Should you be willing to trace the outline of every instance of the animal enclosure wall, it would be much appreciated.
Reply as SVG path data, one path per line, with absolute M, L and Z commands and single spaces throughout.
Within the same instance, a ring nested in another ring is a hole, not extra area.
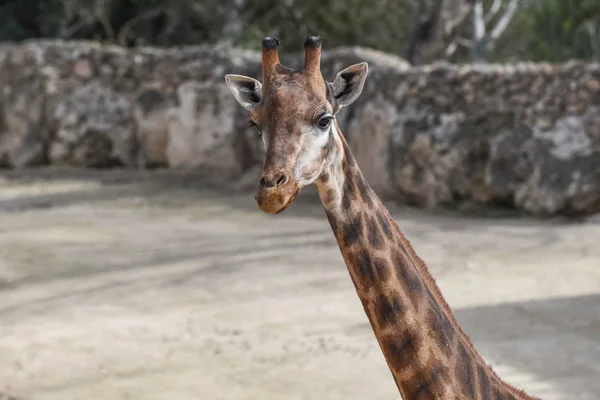
M 397 57 L 362 48 L 339 48 L 323 52 L 322 66 L 325 78 L 332 81 L 337 71 L 356 62 L 368 61 L 370 70 L 363 94 L 354 104 L 339 113 L 339 122 L 368 180 L 383 197 L 428 207 L 451 204 L 461 201 L 510 205 L 538 215 L 598 212 L 600 204 L 600 66 L 574 62 L 562 65 L 534 64 L 460 66 L 443 64 L 414 68 Z M 0 166 L 11 168 L 59 165 L 99 168 L 113 166 L 144 168 L 152 166 L 199 169 L 234 185 L 255 174 L 262 162 L 262 145 L 253 130 L 247 127 L 246 111 L 235 102 L 222 77 L 228 72 L 260 78 L 260 53 L 231 48 L 203 46 L 165 49 L 143 48 L 130 50 L 87 42 L 35 41 L 16 45 L 2 45 L 0 54 Z M 301 53 L 281 57 L 288 66 L 299 66 Z

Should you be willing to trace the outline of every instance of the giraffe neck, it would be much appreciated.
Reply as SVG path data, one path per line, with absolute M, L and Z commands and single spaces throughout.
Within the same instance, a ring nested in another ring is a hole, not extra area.
M 339 163 L 334 162 L 315 184 L 354 285 L 387 363 L 403 399 L 477 399 L 481 398 L 508 399 L 534 399 L 501 381 L 476 351 L 456 321 L 425 265 L 416 254 L 372 189 L 367 184 L 340 132 L 338 145 L 343 149 Z

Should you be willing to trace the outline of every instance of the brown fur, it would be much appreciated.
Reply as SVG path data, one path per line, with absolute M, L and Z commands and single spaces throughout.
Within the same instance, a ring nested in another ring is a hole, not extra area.
M 504 382 L 483 359 L 474 347 L 470 339 L 461 328 L 424 262 L 415 252 L 410 242 L 404 235 L 376 194 L 368 187 L 371 200 L 375 202 L 375 207 L 365 214 L 373 213 L 379 221 L 381 234 L 390 240 L 390 236 L 384 232 L 390 228 L 394 236 L 400 241 L 402 253 L 407 255 L 409 260 L 404 259 L 400 256 L 390 264 L 398 267 L 404 262 L 409 261 L 418 273 L 418 278 L 405 275 L 401 286 L 405 286 L 405 292 L 419 292 L 419 287 L 422 283 L 433 296 L 436 303 L 448 319 L 460 338 L 454 345 L 463 344 L 467 353 L 458 358 L 467 363 L 473 362 L 475 364 L 470 370 L 479 380 L 477 387 L 486 376 L 490 378 L 488 381 L 490 398 L 499 399 L 511 399 L 532 400 L 536 399 L 528 395 L 522 390 L 516 388 Z M 345 172 L 345 176 L 352 179 L 353 183 L 346 187 L 356 187 L 366 183 L 342 135 L 344 147 L 344 165 L 346 170 L 356 168 L 355 174 Z M 381 312 L 373 312 L 366 307 L 367 314 L 374 314 L 370 319 L 376 336 L 385 337 L 385 333 L 377 333 L 384 326 Z M 374 275 L 366 274 L 360 279 L 354 279 L 360 296 Z M 402 394 L 405 400 L 416 398 L 428 399 L 441 398 L 433 396 L 427 397 L 422 391 L 417 398 L 406 391 Z M 397 303 L 394 307 L 386 305 L 388 312 L 402 312 L 401 308 Z M 343 254 L 346 250 L 345 244 L 347 240 L 341 234 L 340 247 Z M 389 343 L 382 340 L 382 350 L 385 353 L 390 350 Z M 377 276 L 379 280 L 394 279 L 378 272 Z M 388 361 L 392 372 L 397 372 L 400 376 L 403 371 L 394 371 L 394 361 Z M 395 378 L 402 393 L 402 379 Z M 392 296 L 391 300 L 387 299 L 383 300 L 394 302 L 400 296 Z M 351 259 L 348 268 L 352 268 L 356 261 Z M 442 381 L 443 372 L 440 368 L 438 379 Z M 344 193 L 344 196 L 357 197 L 356 194 Z M 435 368 L 435 365 L 428 365 L 426 369 Z M 487 398 L 485 393 L 480 393 L 481 398 Z M 333 222 L 332 227 L 338 226 L 337 222 Z M 410 340 L 420 340 L 415 337 Z M 439 348 L 444 347 L 438 343 Z M 479 398 L 476 393 L 474 398 Z M 442 341 L 443 337 L 437 339 Z

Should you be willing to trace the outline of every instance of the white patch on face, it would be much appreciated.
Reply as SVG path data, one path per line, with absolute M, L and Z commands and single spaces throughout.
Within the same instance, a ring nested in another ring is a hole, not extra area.
M 266 136 L 263 132 L 260 136 L 261 139 L 263 143 L 265 151 L 267 148 L 267 143 Z
M 314 126 L 307 126 L 303 129 L 302 136 L 301 150 L 296 161 L 294 174 L 297 182 L 302 186 L 313 183 L 318 177 L 322 171 L 323 163 L 324 160 L 318 160 L 322 163 L 315 169 L 315 163 L 321 155 L 322 150 L 328 142 L 333 123 L 326 130 L 322 130 Z M 306 172 L 311 172 L 310 177 L 306 178 Z
M 327 172 L 329 176 L 329 180 L 325 183 L 321 185 L 317 184 L 317 191 L 328 211 L 335 213 L 339 212 L 343 212 L 341 208 L 343 193 L 343 187 L 345 179 L 342 165 L 342 161 L 344 156 L 343 145 L 340 132 L 338 130 L 336 124 L 332 124 L 333 134 L 333 139 L 335 143 L 333 154 L 330 154 L 326 164 L 323 167 L 323 172 Z

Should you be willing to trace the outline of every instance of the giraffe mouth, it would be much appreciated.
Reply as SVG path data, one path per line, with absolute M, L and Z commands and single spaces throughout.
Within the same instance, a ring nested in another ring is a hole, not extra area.
M 273 213 L 275 214 L 279 214 L 286 210 L 292 204 L 294 199 L 295 199 L 295 196 L 294 196 L 288 200 L 286 204 L 284 204 L 284 206 L 277 211 Z
M 284 188 L 270 189 L 258 188 L 255 198 L 259 208 L 264 212 L 268 214 L 279 214 L 289 208 L 293 201 L 300 191 L 300 186 L 293 184 L 295 185 L 290 185 Z

